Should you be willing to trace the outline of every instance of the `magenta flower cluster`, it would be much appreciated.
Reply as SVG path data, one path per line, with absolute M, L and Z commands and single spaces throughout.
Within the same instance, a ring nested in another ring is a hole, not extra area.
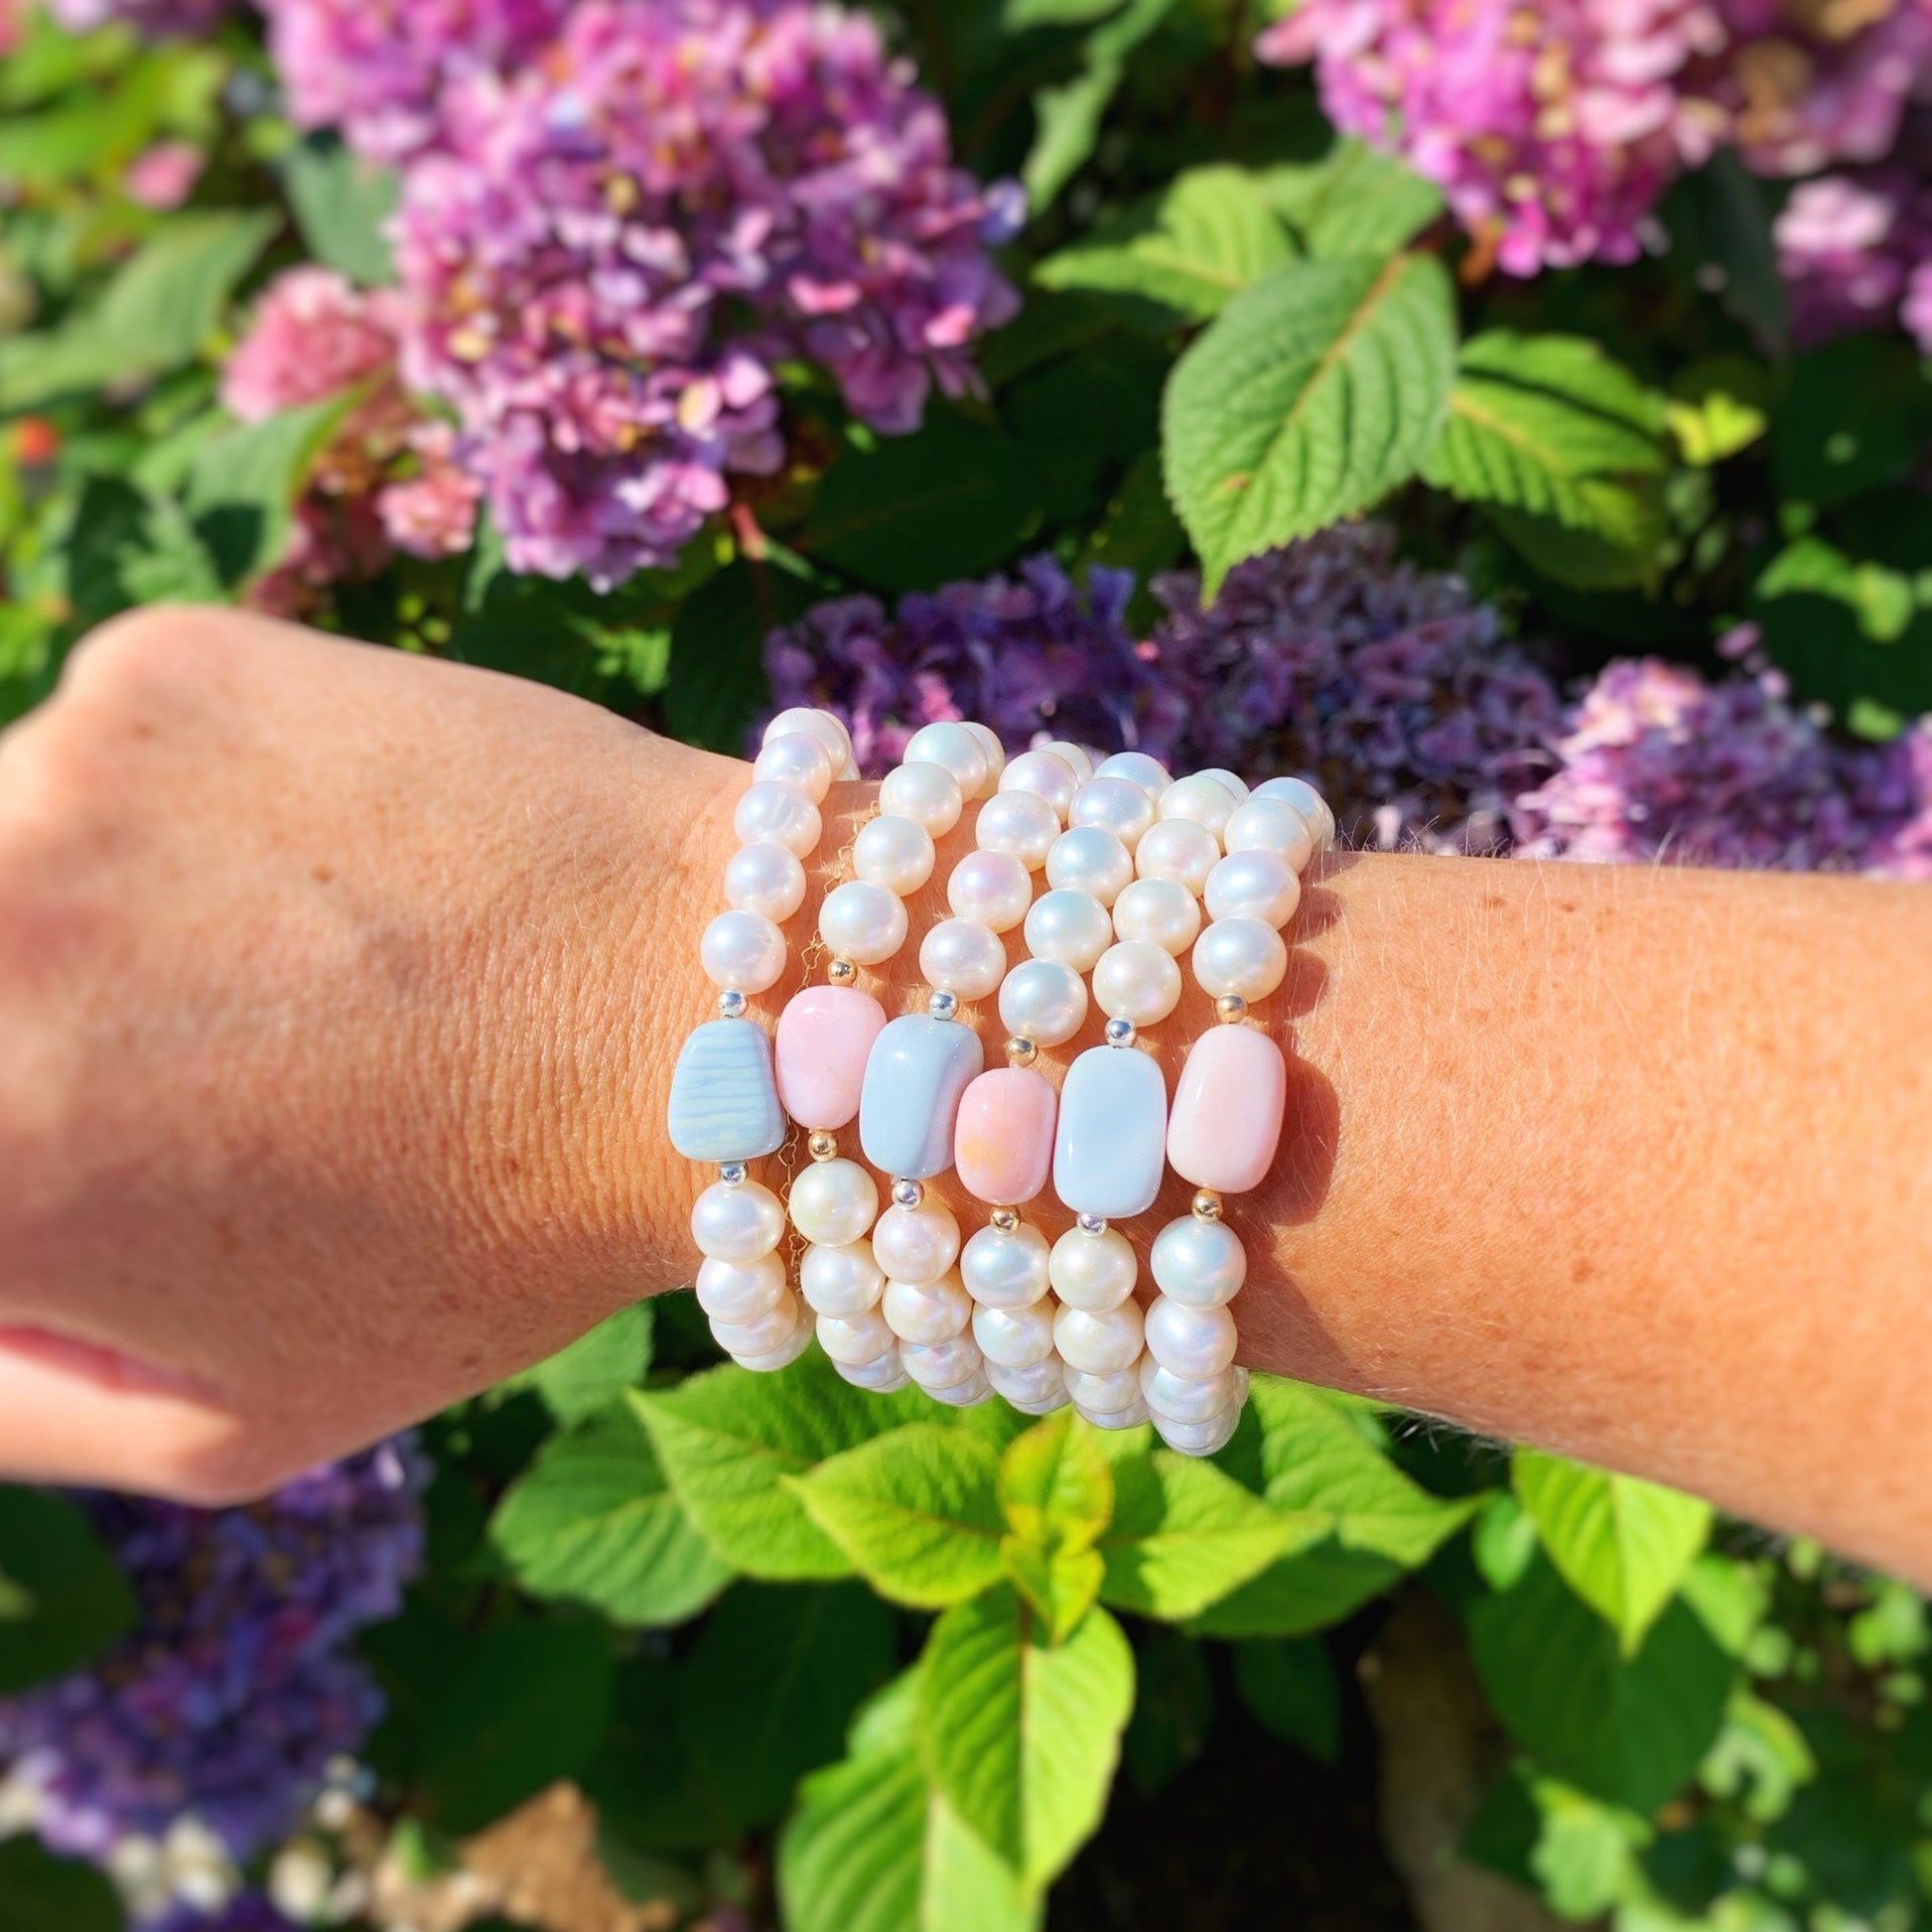
M 1884 167 L 1856 174 L 1831 174 L 1798 185 L 1778 216 L 1775 233 L 1780 269 L 1790 294 L 1793 335 L 1800 344 L 1809 345 L 1849 332 L 1901 325 L 1932 355 L 1932 185 L 1908 169 Z
M 69 34 L 86 34 L 116 20 L 124 20 L 143 34 L 154 38 L 185 37 L 206 33 L 231 6 L 233 0 L 49 0 L 49 12 L 60 27 Z
M 187 1904 L 179 1904 L 159 1918 L 143 1921 L 139 1932 L 301 1932 L 299 1928 L 259 1891 L 245 1890 L 208 1913 Z

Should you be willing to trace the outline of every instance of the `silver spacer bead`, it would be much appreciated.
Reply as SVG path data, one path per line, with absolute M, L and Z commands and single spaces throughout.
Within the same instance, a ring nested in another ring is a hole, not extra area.
M 1107 1231 L 1109 1223 L 1105 1217 L 1092 1215 L 1083 1213 L 1077 1217 L 1077 1226 L 1086 1234 L 1096 1236 L 1103 1234 Z
M 1191 1211 L 1195 1218 L 1207 1222 L 1214 1222 L 1220 1220 L 1223 1210 L 1223 1202 L 1220 1193 L 1213 1189 L 1204 1187 L 1197 1190 L 1193 1199 Z
M 815 1130 L 808 1137 L 807 1147 L 811 1159 L 817 1163 L 829 1162 L 837 1157 L 838 1147 L 836 1135 L 828 1130 Z
M 1013 1233 L 1019 1228 L 1021 1218 L 1017 1209 L 1010 1206 L 995 1207 L 990 1216 L 990 1224 L 1004 1233 Z
M 1137 1031 L 1133 1021 L 1117 1016 L 1107 1022 L 1104 1032 L 1104 1036 L 1107 1044 L 1116 1047 L 1132 1047 L 1136 1042 Z
M 918 1180 L 910 1178 L 897 1178 L 892 1183 L 892 1197 L 896 1205 L 908 1209 L 917 1209 L 923 1202 L 923 1186 Z
M 744 993 L 736 989 L 727 989 L 719 994 L 717 1006 L 720 1017 L 727 1019 L 739 1019 L 745 1016 L 747 1009 L 747 1001 Z
M 1226 994 L 1216 999 L 1216 1014 L 1222 1023 L 1232 1024 L 1244 1018 L 1248 1010 L 1248 1004 L 1244 997 L 1237 994 Z
M 858 969 L 853 962 L 842 957 L 835 957 L 828 963 L 827 974 L 828 983 L 836 985 L 845 985 L 854 982 L 857 977 Z
M 931 993 L 928 1000 L 928 1014 L 936 1020 L 951 1021 L 957 1017 L 959 1006 L 957 995 L 949 990 L 939 989 Z
M 737 1186 L 743 1184 L 748 1177 L 749 1170 L 746 1163 L 734 1161 L 721 1164 L 719 1172 L 720 1181 L 727 1186 Z
M 1037 1057 L 1037 1046 L 1035 1041 L 1021 1035 L 1013 1035 L 1005 1041 L 1005 1052 L 1012 1065 L 1023 1067 L 1032 1065 Z

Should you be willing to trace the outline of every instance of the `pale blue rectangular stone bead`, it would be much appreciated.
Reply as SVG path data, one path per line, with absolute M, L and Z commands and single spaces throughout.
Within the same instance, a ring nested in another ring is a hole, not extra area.
M 1085 1051 L 1072 1062 L 1061 1090 L 1054 1151 L 1053 1181 L 1057 1197 L 1072 1212 L 1123 1220 L 1146 1211 L 1154 1203 L 1164 1177 L 1168 1096 L 1162 1069 L 1149 1054 L 1133 1047 L 1100 1046 Z
M 746 1018 L 703 1023 L 687 1037 L 675 1066 L 668 1110 L 669 1137 L 678 1154 L 695 1161 L 727 1163 L 754 1160 L 774 1153 L 782 1144 L 787 1126 L 776 1091 L 770 1039 L 760 1027 Z
M 873 1042 L 862 1085 L 859 1122 L 861 1147 L 869 1163 L 890 1176 L 927 1179 L 952 1168 L 955 1118 L 963 1091 L 984 1068 L 983 1049 L 974 1029 L 958 1021 L 942 1021 L 923 1015 L 908 1015 L 890 1022 Z

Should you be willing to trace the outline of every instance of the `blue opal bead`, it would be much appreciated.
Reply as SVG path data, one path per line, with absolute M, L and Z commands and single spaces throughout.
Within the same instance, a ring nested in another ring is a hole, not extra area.
M 773 1154 L 782 1144 L 787 1126 L 777 1096 L 770 1039 L 760 1027 L 747 1019 L 706 1022 L 690 1034 L 675 1065 L 668 1111 L 670 1142 L 679 1154 L 694 1161 L 726 1163 L 748 1161 Z
M 1073 1212 L 1123 1220 L 1146 1211 L 1154 1203 L 1164 1176 L 1169 1098 L 1161 1067 L 1150 1055 L 1133 1047 L 1097 1046 L 1073 1060 L 1061 1091 L 1054 1152 L 1053 1180 L 1058 1199 Z
M 880 1034 L 869 1054 L 862 1090 L 859 1120 L 861 1146 L 869 1163 L 891 1176 L 925 1179 L 944 1173 L 953 1165 L 954 1124 L 962 1094 L 983 1069 L 983 1050 L 976 1032 L 961 1023 L 911 1014 L 892 1021 Z

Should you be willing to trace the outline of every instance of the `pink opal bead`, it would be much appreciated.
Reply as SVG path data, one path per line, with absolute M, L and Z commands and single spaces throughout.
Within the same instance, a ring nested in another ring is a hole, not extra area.
M 1033 1199 L 1044 1188 L 1051 1168 L 1057 1099 L 1053 1086 L 1037 1071 L 1010 1066 L 981 1073 L 967 1088 L 961 1100 L 955 1128 L 955 1165 L 962 1182 L 975 1197 L 989 1204 L 1017 1206 Z
M 810 1130 L 843 1128 L 857 1116 L 868 1056 L 888 1018 L 878 999 L 858 987 L 826 985 L 808 988 L 792 997 L 781 1014 L 775 1033 L 775 1069 L 778 1092 L 785 1111 L 795 1123 Z
M 1247 1026 L 1221 1025 L 1208 1030 L 1192 1046 L 1177 1083 L 1169 1122 L 1168 1158 L 1174 1171 L 1190 1183 L 1228 1193 L 1249 1192 L 1265 1178 L 1274 1163 L 1284 1123 L 1286 1098 L 1286 1063 L 1280 1046 L 1268 1035 Z

